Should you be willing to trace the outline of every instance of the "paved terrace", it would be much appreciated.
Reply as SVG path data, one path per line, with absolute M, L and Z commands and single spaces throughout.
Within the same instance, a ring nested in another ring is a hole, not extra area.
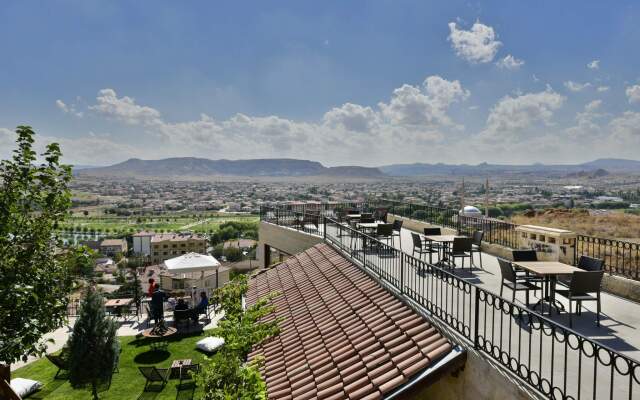
M 640 304 L 603 292 L 602 299 L 601 326 L 597 327 L 595 321 L 595 303 L 585 303 L 582 314 L 573 317 L 573 330 L 581 335 L 607 347 L 632 359 L 631 361 L 615 356 L 603 348 L 585 341 L 562 327 L 554 327 L 527 310 L 524 305 L 525 292 L 517 292 L 516 302 L 523 310 L 514 309 L 499 300 L 501 276 L 496 256 L 482 253 L 483 269 L 479 268 L 478 255 L 474 256 L 476 267 L 469 269 L 467 259 L 464 270 L 459 267 L 451 270 L 452 275 L 443 274 L 436 269 L 425 272 L 405 260 L 401 265 L 398 253 L 363 248 L 360 240 L 351 238 L 346 229 L 327 223 L 326 238 L 359 261 L 364 261 L 369 271 L 397 288 L 402 286 L 404 294 L 413 300 L 419 300 L 414 304 L 429 313 L 438 315 L 450 328 L 473 342 L 476 330 L 480 338 L 479 345 L 484 351 L 549 396 L 557 398 L 594 399 L 606 398 L 625 399 L 640 398 L 640 368 L 635 360 L 640 359 Z M 411 230 L 402 228 L 401 239 L 395 238 L 394 248 L 408 254 L 412 254 Z M 558 315 L 555 311 L 551 317 L 545 316 L 563 326 L 569 325 L 567 312 Z M 324 235 L 323 226 L 306 225 L 307 234 Z M 496 295 L 487 295 L 470 287 L 466 281 Z M 530 303 L 535 303 L 542 292 L 531 293 Z M 558 298 L 568 310 L 568 302 L 558 294 Z M 510 300 L 511 291 L 505 287 L 504 296 Z M 476 323 L 474 310 L 477 302 L 479 316 Z M 629 373 L 630 363 L 634 369 Z M 599 361 L 595 362 L 594 351 Z M 481 301 L 476 301 L 478 293 Z

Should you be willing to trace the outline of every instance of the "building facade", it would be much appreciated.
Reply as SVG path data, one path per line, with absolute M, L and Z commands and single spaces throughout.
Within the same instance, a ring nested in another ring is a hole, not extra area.
M 150 255 L 151 263 L 156 264 L 164 262 L 165 260 L 191 252 L 206 254 L 207 248 L 207 241 L 206 237 L 201 235 L 188 233 L 183 233 L 177 234 L 172 233 L 168 234 L 157 234 L 152 237 L 150 241 Z
M 150 256 L 151 254 L 151 241 L 155 233 L 143 231 L 132 235 L 133 249 L 134 253 L 139 255 Z
M 106 256 L 110 257 L 114 257 L 118 253 L 122 254 L 126 254 L 128 248 L 127 243 L 125 239 L 104 239 L 100 244 L 100 253 Z

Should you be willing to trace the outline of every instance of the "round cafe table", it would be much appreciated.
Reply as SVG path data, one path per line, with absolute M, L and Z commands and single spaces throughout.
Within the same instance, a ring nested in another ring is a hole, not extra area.
M 159 329 L 160 327 L 156 326 L 142 331 L 142 336 L 149 339 L 150 341 L 149 345 L 152 350 L 163 350 L 167 348 L 168 343 L 165 339 L 174 335 L 178 330 L 174 327 L 164 327 L 163 329 Z

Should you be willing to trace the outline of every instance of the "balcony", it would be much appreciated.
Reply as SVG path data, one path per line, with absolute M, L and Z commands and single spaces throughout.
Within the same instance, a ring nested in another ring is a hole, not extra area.
M 582 314 L 573 316 L 573 327 L 569 328 L 568 313 L 544 312 L 526 306 L 524 293 L 517 293 L 513 303 L 510 290 L 505 289 L 505 298 L 500 297 L 501 274 L 496 255 L 482 252 L 482 269 L 476 257 L 473 268 L 449 268 L 436 265 L 437 257 L 432 262 L 412 256 L 412 230 L 404 228 L 391 246 L 382 243 L 342 222 L 336 213 L 340 207 L 375 208 L 372 204 L 317 204 L 307 208 L 302 205 L 265 207 L 261 210 L 261 222 L 289 231 L 293 231 L 328 243 L 340 250 L 407 303 L 422 310 L 444 329 L 460 337 L 467 346 L 507 371 L 514 377 L 545 398 L 592 398 L 631 399 L 640 395 L 640 336 L 636 328 L 640 323 L 640 304 L 602 291 L 601 326 L 595 324 L 595 304 L 584 303 Z M 507 247 L 516 247 L 516 232 L 507 226 L 483 226 L 489 233 L 487 247 L 496 244 Z M 451 221 L 455 217 L 438 212 L 437 218 L 443 228 L 467 233 L 483 224 L 508 224 L 498 221 Z M 390 212 L 389 219 L 402 218 L 413 229 L 429 223 L 400 217 Z M 558 300 L 568 309 L 568 302 L 558 295 Z M 622 268 L 626 275 L 634 273 L 632 269 Z M 534 303 L 539 299 L 532 295 L 530 302 Z M 261 238 L 261 242 L 268 244 L 269 238 Z

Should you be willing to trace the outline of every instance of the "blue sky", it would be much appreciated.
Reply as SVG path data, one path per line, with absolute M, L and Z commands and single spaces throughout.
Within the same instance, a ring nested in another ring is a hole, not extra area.
M 110 164 L 132 157 L 195 156 L 213 158 L 295 157 L 318 160 L 329 165 L 346 164 L 378 165 L 395 162 L 489 162 L 514 163 L 586 161 L 598 157 L 640 158 L 640 4 L 636 1 L 435 2 L 419 1 L 250 1 L 222 2 L 200 1 L 4 1 L 0 7 L 0 155 L 10 152 L 15 125 L 31 124 L 44 142 L 59 140 L 69 162 L 85 164 Z

